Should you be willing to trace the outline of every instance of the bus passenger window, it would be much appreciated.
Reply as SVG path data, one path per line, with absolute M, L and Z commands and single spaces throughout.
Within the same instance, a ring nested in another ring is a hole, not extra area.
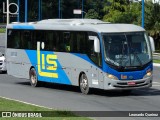
M 20 49 L 21 45 L 19 44 L 21 44 L 20 39 L 20 34 L 21 36 L 20 31 L 14 30 L 8 30 L 8 36 L 7 47 L 9 48 L 13 48 Z
M 63 46 L 65 51 L 68 52 L 70 52 L 70 32 L 64 32 L 63 34 L 64 46 Z

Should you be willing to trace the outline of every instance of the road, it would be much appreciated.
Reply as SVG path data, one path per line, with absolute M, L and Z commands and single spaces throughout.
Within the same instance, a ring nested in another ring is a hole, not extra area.
M 5 46 L 5 34 L 4 33 L 0 33 L 0 52 L 5 53 L 5 48 L 4 50 Z
M 48 84 L 43 87 L 34 88 L 30 86 L 29 81 L 25 79 L 20 79 L 10 76 L 6 74 L 0 74 L 0 96 L 27 102 L 30 103 L 48 107 L 51 108 L 64 110 L 79 111 L 147 111 L 159 111 L 160 109 L 160 74 L 159 76 L 160 67 L 155 67 L 154 70 L 154 78 L 153 87 L 148 89 L 135 90 L 129 95 L 122 95 L 121 92 L 113 92 L 98 90 L 93 92 L 93 94 L 89 95 L 84 95 L 79 92 L 79 88 L 69 86 L 52 84 Z

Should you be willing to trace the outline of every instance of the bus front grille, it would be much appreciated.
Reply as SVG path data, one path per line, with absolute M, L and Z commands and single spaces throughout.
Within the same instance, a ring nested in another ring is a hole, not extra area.
M 135 87 L 139 87 L 144 86 L 149 84 L 144 82 L 146 81 L 135 81 L 135 85 L 128 85 L 129 80 L 128 82 L 120 82 L 115 85 L 114 86 L 114 87 L 123 88 L 128 88 Z
M 146 84 L 137 85 L 131 86 L 127 85 L 129 86 L 124 86 L 114 85 L 114 87 L 121 88 L 129 88 L 140 87 L 148 85 L 150 83 L 146 83 Z

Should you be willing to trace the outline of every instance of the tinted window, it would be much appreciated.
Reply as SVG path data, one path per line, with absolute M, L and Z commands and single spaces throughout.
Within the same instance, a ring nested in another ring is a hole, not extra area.
M 96 64 L 101 67 L 102 65 L 102 58 L 101 53 L 96 53 L 94 50 L 94 40 L 89 40 L 89 37 L 88 39 L 89 43 L 88 44 L 88 49 L 89 47 L 88 51 L 88 55 L 92 61 Z M 97 36 L 97 38 L 99 38 L 97 34 L 92 32 L 90 32 L 89 31 L 88 36 Z
M 8 30 L 8 35 L 7 48 L 14 48 L 19 49 L 20 47 L 20 43 L 21 45 L 20 40 L 20 31 L 16 30 Z

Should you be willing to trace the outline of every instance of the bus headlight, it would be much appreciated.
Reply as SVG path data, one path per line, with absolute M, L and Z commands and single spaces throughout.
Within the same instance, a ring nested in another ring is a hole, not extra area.
M 145 74 L 143 78 L 146 78 L 151 76 L 152 75 L 152 71 L 147 71 L 146 76 Z
M 110 79 L 114 80 L 118 80 L 119 79 L 115 76 L 111 74 L 107 74 L 107 77 Z

